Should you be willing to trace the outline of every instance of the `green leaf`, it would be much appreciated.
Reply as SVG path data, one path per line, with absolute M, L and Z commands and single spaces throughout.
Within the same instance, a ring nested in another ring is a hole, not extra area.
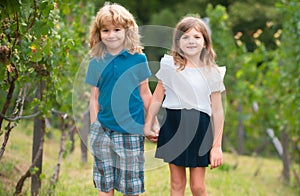
M 43 173 L 41 173 L 39 177 L 41 180 L 46 179 L 46 175 Z
M 5 8 L 2 10 L 5 10 L 9 15 L 13 15 L 15 13 L 20 12 L 21 2 L 18 0 L 4 0 L 0 2 L 0 7 L 3 8 L 1 7 Z M 5 14 L 1 14 L 1 18 L 4 18 Z
M 39 170 L 39 168 L 35 166 L 36 167 L 30 168 L 30 173 L 31 175 L 35 175 Z
M 36 63 L 41 61 L 43 57 L 43 55 L 42 51 L 37 51 L 33 53 L 32 52 L 32 56 L 30 60 L 31 61 Z

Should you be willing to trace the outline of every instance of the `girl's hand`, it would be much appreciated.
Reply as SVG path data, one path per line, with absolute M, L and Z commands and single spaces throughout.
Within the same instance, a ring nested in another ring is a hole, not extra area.
M 210 152 L 210 169 L 213 169 L 218 167 L 222 164 L 223 160 L 222 155 L 222 151 L 221 147 L 212 147 L 211 151 Z
M 158 132 L 156 130 L 152 130 L 152 126 L 153 127 L 150 123 L 145 123 L 144 128 L 144 133 L 145 137 L 151 141 L 152 142 L 157 142 L 158 136 Z
M 158 137 L 158 135 L 160 130 L 160 124 L 158 120 L 157 115 L 154 119 L 154 121 L 152 127 L 152 131 L 156 133 Z

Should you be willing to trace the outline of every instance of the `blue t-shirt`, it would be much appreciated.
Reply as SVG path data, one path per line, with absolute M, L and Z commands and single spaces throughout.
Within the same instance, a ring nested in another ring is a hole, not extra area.
M 91 85 L 99 88 L 99 96 L 98 101 L 100 108 L 97 117 L 102 126 L 106 127 L 111 130 L 124 133 L 143 134 L 144 118 L 144 105 L 140 95 L 139 83 L 150 77 L 151 74 L 145 54 L 131 54 L 124 50 L 117 55 L 114 56 L 107 53 L 104 58 L 98 58 L 100 59 L 92 58 L 89 64 L 85 82 Z

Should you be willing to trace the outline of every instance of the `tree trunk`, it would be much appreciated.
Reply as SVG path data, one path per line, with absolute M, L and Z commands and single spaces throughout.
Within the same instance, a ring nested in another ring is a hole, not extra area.
M 15 65 L 16 64 L 11 64 L 14 69 L 14 76 L 9 76 L 11 75 L 10 72 L 7 72 L 8 75 L 6 79 L 9 83 L 10 86 L 8 92 L 6 96 L 6 99 L 1 111 L 0 120 L 0 132 L 1 132 L 3 120 L 4 119 L 3 117 L 5 116 L 11 102 L 13 95 L 13 94 L 15 90 L 15 82 L 18 78 L 18 70 Z M 2 94 L 1 99 L 3 96 Z
M 33 162 L 35 157 L 39 150 L 41 141 L 43 136 L 45 132 L 45 119 L 42 117 L 35 117 L 34 120 L 34 130 L 33 137 L 32 156 L 32 162 Z M 43 150 L 42 149 L 41 154 L 36 163 L 35 167 L 38 168 L 38 172 L 37 170 L 32 176 L 31 181 L 31 195 L 35 196 L 36 194 L 37 196 L 41 187 L 41 182 L 40 175 L 42 172 L 42 170 Z M 41 100 L 45 83 L 44 81 L 41 81 L 39 88 L 37 92 L 37 96 L 36 97 Z M 38 106 L 37 105 L 34 112 L 38 112 Z
M 239 154 L 243 154 L 244 152 L 244 134 L 245 136 L 243 122 L 241 115 L 242 113 L 242 107 L 239 103 L 238 110 L 238 146 L 237 150 Z
M 32 158 L 32 163 L 34 159 L 34 158 L 38 152 L 43 134 L 42 134 L 45 130 L 45 120 L 42 118 L 35 117 L 34 122 L 34 130 L 33 139 Z M 41 182 L 40 175 L 42 172 L 42 166 L 43 154 L 43 150 L 35 166 L 36 168 L 37 166 L 38 170 L 33 176 L 32 174 L 31 183 L 31 194 L 34 195 L 38 195 L 38 193 L 41 187 Z
M 285 129 L 284 128 L 281 132 L 282 142 L 283 152 L 282 157 L 283 169 L 282 174 L 285 182 L 288 183 L 290 182 L 290 161 L 288 155 L 288 150 L 289 138 L 288 134 L 287 134 Z
M 87 149 L 88 141 L 88 136 L 90 124 L 90 116 L 89 112 L 85 112 L 84 115 L 84 124 L 83 129 L 80 134 L 81 138 L 81 145 L 80 143 L 81 151 L 81 160 L 83 164 L 87 163 L 88 153 L 88 147 Z

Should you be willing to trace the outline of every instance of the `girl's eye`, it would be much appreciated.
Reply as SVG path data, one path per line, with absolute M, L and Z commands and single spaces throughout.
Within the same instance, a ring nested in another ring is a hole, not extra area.
M 121 28 L 117 28 L 117 29 L 114 30 L 116 31 L 121 31 Z
M 104 32 L 108 32 L 108 30 L 107 29 L 103 29 L 100 31 Z

